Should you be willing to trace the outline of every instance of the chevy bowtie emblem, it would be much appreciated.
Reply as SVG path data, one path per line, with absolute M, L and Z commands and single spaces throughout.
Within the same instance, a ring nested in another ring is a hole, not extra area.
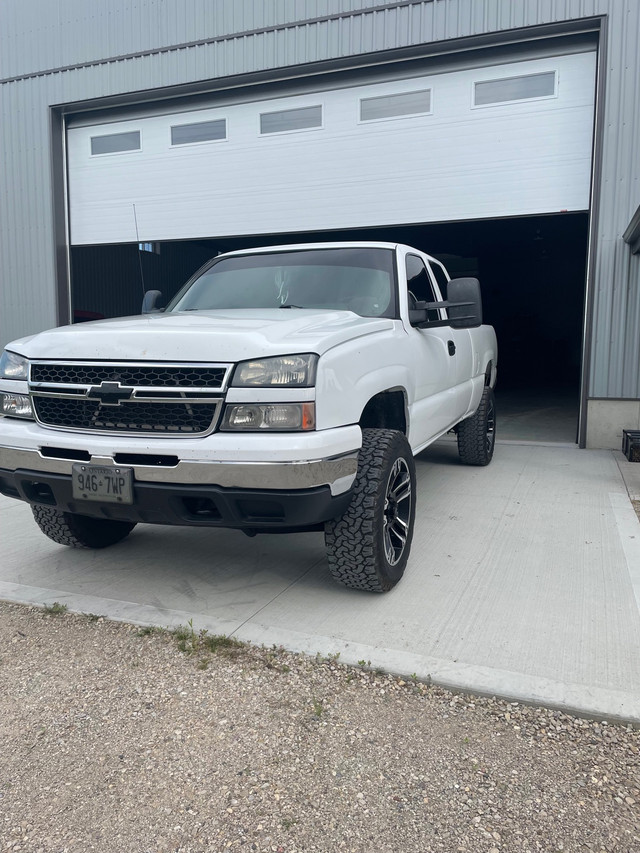
M 101 385 L 91 387 L 87 393 L 87 399 L 98 399 L 103 405 L 120 405 L 121 401 L 130 399 L 134 389 L 122 386 L 119 382 L 111 382 L 103 381 Z

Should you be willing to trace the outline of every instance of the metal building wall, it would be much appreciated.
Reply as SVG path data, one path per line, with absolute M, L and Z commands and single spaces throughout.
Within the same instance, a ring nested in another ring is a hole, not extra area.
M 3 187 L 0 193 L 0 344 L 56 323 L 54 219 L 52 207 L 51 132 L 48 107 L 322 61 L 339 60 L 373 52 L 606 14 L 607 81 L 603 128 L 602 175 L 597 235 L 594 329 L 592 339 L 590 397 L 640 397 L 640 256 L 632 256 L 620 237 L 640 200 L 640 55 L 640 3 L 633 0 L 386 0 L 201 0 L 103 0 L 98 4 L 77 0 L 4 0 L 0 13 L 0 137 Z

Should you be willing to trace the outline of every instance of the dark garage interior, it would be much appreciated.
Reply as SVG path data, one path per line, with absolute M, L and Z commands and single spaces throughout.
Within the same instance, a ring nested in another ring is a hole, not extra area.
M 482 285 L 485 322 L 495 326 L 499 347 L 499 365 L 497 395 L 500 419 L 500 439 L 575 442 L 577 433 L 588 228 L 588 213 L 568 213 L 542 216 L 326 232 L 267 235 L 145 244 L 147 251 L 139 251 L 137 244 L 73 247 L 71 251 L 73 310 L 75 322 L 140 313 L 143 290 L 158 289 L 166 302 L 196 269 L 219 252 L 254 246 L 317 241 L 376 240 L 407 243 L 439 258 L 452 276 L 477 275 Z

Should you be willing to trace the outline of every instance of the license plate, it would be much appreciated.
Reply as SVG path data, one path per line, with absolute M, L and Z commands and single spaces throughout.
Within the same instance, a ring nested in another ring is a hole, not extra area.
M 133 504 L 133 468 L 99 466 L 76 463 L 72 467 L 72 490 L 74 499 L 101 502 L 128 504 Z

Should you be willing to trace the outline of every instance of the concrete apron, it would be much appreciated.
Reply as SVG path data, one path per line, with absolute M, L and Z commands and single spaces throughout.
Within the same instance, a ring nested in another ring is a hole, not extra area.
M 192 619 L 194 627 L 268 646 L 274 644 L 313 655 L 340 654 L 340 662 L 366 665 L 455 689 L 568 710 L 583 715 L 640 723 L 640 530 L 619 465 L 621 454 L 562 446 L 498 444 L 493 463 L 487 468 L 467 468 L 458 462 L 455 445 L 445 439 L 418 457 L 418 516 L 411 557 L 403 582 L 385 596 L 351 591 L 334 584 L 327 569 L 321 534 L 246 537 L 238 531 L 139 526 L 125 542 L 103 551 L 75 550 L 54 544 L 39 532 L 26 505 L 0 497 L 0 599 L 39 605 L 63 602 L 72 610 L 139 624 L 175 627 Z

